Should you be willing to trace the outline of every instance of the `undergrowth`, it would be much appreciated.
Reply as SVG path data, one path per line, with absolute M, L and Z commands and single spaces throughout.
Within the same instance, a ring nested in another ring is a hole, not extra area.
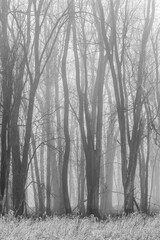
M 113 218 L 111 217 L 104 221 L 96 221 L 95 217 L 85 218 L 81 219 L 77 217 L 71 218 L 66 217 L 60 218 L 59 217 L 47 218 L 44 220 L 39 219 L 35 220 L 31 219 L 25 219 L 23 218 L 18 220 L 14 218 L 4 217 L 0 219 L 0 240 L 65 240 L 101 240 L 105 239 L 130 240 L 128 239 L 137 240 L 156 240 L 160 239 L 160 214 L 152 217 L 138 214 L 133 214 L 127 217 L 123 216 L 118 218 Z

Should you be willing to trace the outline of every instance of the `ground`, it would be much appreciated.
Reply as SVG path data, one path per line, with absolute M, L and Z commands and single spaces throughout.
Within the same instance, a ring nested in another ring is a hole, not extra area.
M 137 240 L 156 240 L 160 239 L 160 215 L 150 217 L 143 215 L 138 214 L 134 214 L 126 217 L 124 216 L 117 218 L 113 218 L 109 217 L 106 221 L 96 221 L 95 217 L 80 219 L 78 217 L 70 218 L 66 217 L 60 218 L 58 217 L 48 218 L 44 220 L 22 219 L 18 220 L 11 217 L 4 217 L 0 219 L 0 240 L 65 240 L 101 240 L 105 239 L 110 240 L 110 239 L 115 240 L 130 240 L 128 239 Z

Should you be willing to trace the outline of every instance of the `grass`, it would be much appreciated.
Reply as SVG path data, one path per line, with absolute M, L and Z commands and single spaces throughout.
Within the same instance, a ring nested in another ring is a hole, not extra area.
M 128 217 L 115 218 L 111 218 L 105 221 L 101 222 L 96 222 L 95 217 L 80 219 L 76 217 L 72 219 L 67 217 L 60 218 L 58 217 L 48 218 L 45 220 L 39 220 L 25 219 L 17 220 L 13 218 L 9 217 L 0 219 L 0 240 L 74 240 L 101 240 L 105 239 L 130 240 L 128 239 L 137 240 L 156 240 L 160 239 L 160 215 L 152 217 L 148 217 L 143 215 L 138 214 L 134 214 Z

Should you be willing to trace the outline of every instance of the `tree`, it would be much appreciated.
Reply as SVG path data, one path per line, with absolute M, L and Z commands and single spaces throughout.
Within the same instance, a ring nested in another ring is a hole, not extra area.
M 11 202 L 13 198 L 13 208 L 15 216 L 22 215 L 27 204 L 32 208 L 36 207 L 36 214 L 42 215 L 46 211 L 47 215 L 55 214 L 70 213 L 78 208 L 78 212 L 84 215 L 104 216 L 110 212 L 121 211 L 124 190 L 124 209 L 126 213 L 133 212 L 135 203 L 137 209 L 146 212 L 153 206 L 152 202 L 159 203 L 159 195 L 160 189 L 159 180 L 160 113 L 159 68 L 159 39 L 160 27 L 154 19 L 159 16 L 156 6 L 155 0 L 123 0 L 96 1 L 78 0 L 62 1 L 41 0 L 37 1 L 31 0 L 0 0 L 0 8 L 0 134 L 1 154 L 0 163 L 0 212 L 5 214 L 12 206 Z M 34 197 L 30 198 L 31 185 L 33 183 Z
M 2 205 L 2 200 L 3 200 L 5 194 L 5 190 L 6 190 L 6 194 L 7 196 L 8 179 L 9 175 L 10 163 L 10 126 L 11 108 L 12 104 L 13 86 L 13 70 L 15 63 L 15 52 L 14 43 L 11 47 L 9 43 L 8 30 L 8 16 L 9 6 L 7 1 L 2 0 L 1 3 L 1 44 L 0 48 L 1 56 L 1 60 L 2 72 L 1 70 L 2 78 L 2 86 L 3 106 L 1 136 L 1 156 L 0 189 L 0 196 L 1 200 L 0 205 Z M 2 206 L 0 207 L 2 210 Z
M 86 160 L 86 168 L 87 190 L 87 215 L 93 214 L 99 218 L 99 186 L 100 166 L 101 154 L 102 132 L 102 126 L 103 104 L 103 90 L 104 78 L 106 63 L 106 59 L 104 55 L 104 50 L 101 44 L 99 46 L 99 58 L 98 63 L 96 80 L 94 81 L 93 90 L 93 96 L 91 100 L 91 105 L 89 105 L 90 99 L 88 98 L 89 84 L 88 80 L 87 59 L 87 42 L 85 30 L 85 21 L 82 25 L 82 33 L 84 45 L 84 48 L 82 56 L 84 68 L 84 92 L 81 86 L 80 70 L 79 57 L 77 46 L 77 36 L 75 14 L 74 15 L 73 24 L 72 23 L 73 37 L 73 48 L 75 60 L 76 82 L 77 91 L 78 95 L 79 107 L 78 121 L 79 123 L 82 141 L 84 151 Z M 75 6 L 73 0 L 73 12 L 75 13 Z M 98 34 L 98 38 L 101 39 L 101 34 Z
M 13 192 L 14 206 L 15 216 L 23 214 L 24 205 L 25 197 L 25 187 L 27 176 L 29 164 L 28 159 L 28 155 L 30 147 L 30 142 L 32 130 L 32 124 L 34 109 L 35 98 L 39 83 L 42 76 L 47 63 L 50 57 L 60 30 L 63 25 L 63 18 L 64 14 L 57 19 L 56 20 L 51 27 L 50 33 L 44 45 L 41 45 L 41 38 L 43 38 L 42 30 L 43 30 L 48 10 L 51 4 L 51 1 L 44 2 L 44 0 L 40 0 L 38 3 L 35 1 L 28 1 L 28 5 L 26 7 L 26 15 L 22 12 L 15 12 L 14 18 L 17 26 L 17 30 L 21 37 L 21 45 L 22 47 L 25 65 L 26 80 L 23 78 L 25 77 L 22 73 L 18 87 L 22 84 L 23 88 L 27 89 L 28 94 L 27 95 L 28 100 L 25 106 L 26 117 L 26 121 L 24 131 L 24 141 L 22 141 L 23 147 L 22 153 L 21 154 L 20 147 L 19 130 L 18 125 L 19 117 L 22 105 L 21 98 L 15 98 L 15 104 L 19 104 L 15 109 L 14 126 L 16 126 L 16 132 L 17 138 L 16 145 L 14 139 L 12 142 L 13 171 Z M 25 20 L 22 24 L 26 23 L 27 29 L 24 28 L 20 21 L 21 17 L 17 18 L 17 14 L 26 16 Z M 45 58 L 45 51 L 49 45 L 49 55 Z M 31 23 L 35 23 L 33 24 L 34 36 L 31 32 Z M 52 43 L 50 44 L 53 33 L 55 37 L 52 39 Z M 31 17 L 31 10 L 34 13 Z M 42 16 L 42 10 L 45 13 Z M 13 133 L 13 138 L 15 135 Z
M 116 101 L 117 110 L 119 127 L 120 131 L 121 154 L 122 170 L 122 180 L 124 188 L 124 209 L 126 213 L 133 212 L 134 188 L 134 182 L 137 163 L 137 155 L 140 144 L 144 126 L 143 120 L 141 117 L 142 108 L 143 104 L 143 89 L 144 77 L 143 73 L 145 64 L 146 47 L 151 29 L 153 24 L 155 9 L 155 1 L 148 1 L 147 10 L 146 16 L 144 21 L 144 25 L 141 42 L 139 58 L 137 74 L 136 91 L 134 100 L 133 105 L 133 118 L 132 131 L 127 112 L 129 111 L 128 106 L 128 100 L 126 95 L 125 74 L 125 59 L 124 55 L 126 50 L 125 41 L 127 35 L 128 27 L 128 18 L 127 20 L 128 12 L 127 14 L 128 4 L 126 0 L 125 5 L 125 16 L 123 26 L 122 37 L 122 41 L 121 52 L 118 48 L 119 45 L 117 35 L 117 19 L 120 3 L 120 1 L 115 2 L 112 0 L 110 2 L 110 22 L 111 26 L 110 37 L 110 41 L 106 33 L 104 12 L 103 7 L 101 1 L 98 1 L 99 13 L 101 24 L 101 28 L 106 51 L 108 58 L 112 75 L 114 89 Z M 129 149 L 129 153 L 127 154 L 128 149 Z
M 116 115 L 115 109 L 112 98 L 111 92 L 108 85 L 107 81 L 106 80 L 105 84 L 107 92 L 108 102 L 109 102 L 110 114 L 108 121 L 109 121 L 107 128 L 107 132 L 104 134 L 106 138 L 106 141 L 104 141 L 105 147 L 104 145 L 105 154 L 105 158 L 102 163 L 103 164 L 101 168 L 102 168 L 101 179 L 102 177 L 101 192 L 101 212 L 102 216 L 106 216 L 108 214 L 113 213 L 113 199 L 112 195 L 113 189 L 113 185 L 114 165 L 114 161 L 116 152 L 116 148 L 117 138 L 119 133 L 119 129 L 115 130 L 116 126 Z
M 37 195 L 38 201 L 38 206 L 37 211 L 36 213 L 40 216 L 42 216 L 45 210 L 43 195 L 42 188 L 43 184 L 40 179 L 40 170 L 38 164 L 38 160 L 37 153 L 36 149 L 37 149 L 35 137 L 33 133 L 32 134 L 31 138 L 32 140 L 33 158 L 34 160 L 35 176 L 35 178 L 37 187 L 38 197 Z M 34 179 L 33 166 L 33 162 L 31 165 L 31 172 Z M 29 157 L 32 158 L 32 156 Z M 33 187 L 35 185 L 34 183 Z M 35 190 L 34 191 L 35 193 Z
M 69 42 L 70 36 L 72 19 L 71 12 L 70 4 L 69 2 L 68 8 L 68 12 L 69 18 L 66 33 L 65 43 L 63 55 L 62 60 L 62 75 L 64 94 L 64 126 L 65 146 L 65 151 L 63 159 L 62 177 L 62 181 L 63 195 L 64 203 L 66 214 L 70 214 L 71 213 L 71 209 L 69 197 L 68 188 L 68 168 L 70 149 L 70 144 L 69 125 L 69 93 L 67 80 L 66 69 L 66 64 L 68 49 Z

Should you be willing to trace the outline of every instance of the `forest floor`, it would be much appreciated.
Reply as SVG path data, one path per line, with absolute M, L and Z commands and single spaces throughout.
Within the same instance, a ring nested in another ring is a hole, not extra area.
M 97 222 L 95 218 L 88 218 L 80 219 L 76 217 L 72 219 L 66 217 L 60 218 L 58 217 L 48 218 L 45 220 L 41 220 L 23 219 L 19 220 L 12 218 L 8 217 L 4 217 L 0 219 L 0 240 L 64 240 L 101 240 L 105 239 L 120 240 L 130 240 L 128 239 L 137 240 L 156 240 L 160 239 L 160 214 L 152 217 L 136 214 L 134 214 L 128 217 L 115 218 L 111 218 L 105 221 Z

